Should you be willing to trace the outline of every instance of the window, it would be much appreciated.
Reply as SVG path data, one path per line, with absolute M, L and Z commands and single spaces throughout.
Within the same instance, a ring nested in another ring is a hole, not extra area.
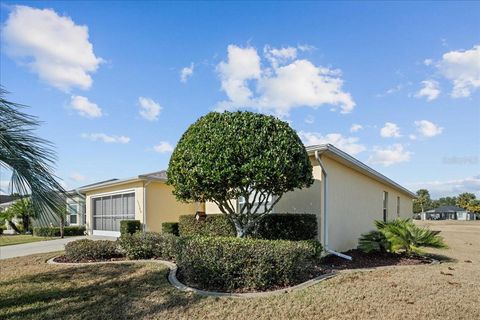
M 400 217 L 400 198 L 401 197 L 397 196 L 397 205 L 396 209 L 397 213 L 397 217 Z
M 265 213 L 264 212 L 268 209 L 266 208 L 270 208 L 270 205 L 273 201 L 273 196 L 270 196 L 267 202 L 263 202 L 263 206 L 259 207 L 256 213 L 259 214 Z M 239 197 L 238 201 L 238 205 L 237 212 L 240 212 L 241 210 L 245 204 L 245 198 L 243 197 Z M 252 211 L 255 211 L 256 207 L 259 203 L 260 202 L 254 202 L 256 203 L 252 203 Z M 254 194 L 252 194 L 251 193 L 250 198 L 253 202 L 254 196 Z
M 383 194 L 383 221 L 385 222 L 387 221 L 388 213 L 388 192 L 384 191 Z
M 92 200 L 93 216 L 93 224 L 94 230 L 116 231 L 120 231 L 120 220 L 131 220 L 135 219 L 135 193 L 129 193 L 127 194 L 119 194 L 95 198 Z
M 69 216 L 69 220 L 70 224 L 77 224 L 78 222 L 78 204 L 67 204 L 67 211 Z

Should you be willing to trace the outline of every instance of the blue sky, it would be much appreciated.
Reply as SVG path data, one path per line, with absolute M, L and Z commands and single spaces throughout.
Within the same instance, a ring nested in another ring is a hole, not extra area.
M 105 2 L 3 2 L 1 8 L 2 39 L 0 67 L 1 84 L 10 92 L 9 99 L 32 107 L 28 111 L 44 121 L 38 133 L 55 144 L 58 154 L 57 173 L 69 188 L 113 177 L 122 178 L 166 168 L 172 149 L 185 129 L 200 116 L 212 110 L 245 109 L 274 114 L 291 123 L 306 144 L 330 142 L 410 189 L 429 188 L 434 196 L 452 195 L 462 191 L 480 192 L 480 2 L 369 3 L 336 2 L 318 3 L 239 3 L 221 3 Z M 4 171 L 0 178 L 4 189 L 7 175 Z

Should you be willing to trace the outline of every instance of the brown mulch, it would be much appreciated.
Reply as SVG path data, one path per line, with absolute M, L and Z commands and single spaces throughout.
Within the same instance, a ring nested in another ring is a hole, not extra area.
M 124 261 L 128 260 L 124 257 L 118 257 L 107 259 L 99 259 L 93 260 L 85 259 L 73 261 L 74 260 L 69 260 L 66 256 L 62 255 L 62 256 L 57 257 L 52 261 L 59 263 L 86 263 L 103 262 L 120 261 Z
M 418 265 L 431 263 L 431 260 L 427 258 L 418 256 L 413 256 L 409 257 L 402 254 L 395 254 L 387 253 L 383 254 L 377 253 L 365 253 L 357 249 L 354 249 L 343 253 L 352 257 L 352 261 L 347 260 L 331 254 L 322 260 L 322 266 L 327 269 L 332 270 L 359 269 L 386 266 Z

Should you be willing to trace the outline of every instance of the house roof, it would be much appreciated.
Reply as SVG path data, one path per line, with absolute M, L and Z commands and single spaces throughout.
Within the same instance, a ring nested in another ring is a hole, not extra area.
M 112 179 L 83 186 L 77 189 L 80 192 L 85 192 L 87 191 L 119 184 L 123 184 L 136 181 L 154 181 L 167 182 L 167 175 L 165 169 L 160 171 L 143 174 L 136 176 L 124 179 Z
M 427 211 L 427 213 L 447 213 L 462 212 L 467 210 L 457 206 L 447 205 L 445 206 L 441 206 L 437 208 L 433 209 Z
M 14 195 L 0 195 L 0 204 L 5 203 L 12 202 L 17 199 L 21 197 L 20 196 Z
M 309 155 L 314 155 L 316 150 L 321 154 L 325 154 L 337 161 L 348 166 L 349 167 L 375 180 L 385 184 L 391 187 L 408 195 L 413 198 L 416 198 L 416 194 L 407 189 L 394 181 L 385 176 L 377 171 L 351 156 L 343 151 L 337 148 L 331 144 L 324 144 L 318 145 L 307 146 L 306 149 Z

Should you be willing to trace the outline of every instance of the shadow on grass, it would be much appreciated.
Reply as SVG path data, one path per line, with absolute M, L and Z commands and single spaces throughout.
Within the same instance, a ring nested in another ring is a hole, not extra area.
M 442 263 L 447 262 L 458 262 L 458 260 L 441 254 L 427 253 L 426 252 L 425 256 L 429 258 L 434 259 Z
M 142 265 L 107 265 L 98 266 L 86 266 L 66 268 L 57 268 L 53 267 L 51 271 L 34 274 L 12 280 L 0 282 L 0 286 L 5 290 L 0 296 L 0 318 L 4 317 L 10 319 L 105 319 L 137 319 L 160 312 L 175 309 L 183 309 L 204 299 L 200 296 L 180 292 L 172 287 L 167 280 L 168 269 Z

